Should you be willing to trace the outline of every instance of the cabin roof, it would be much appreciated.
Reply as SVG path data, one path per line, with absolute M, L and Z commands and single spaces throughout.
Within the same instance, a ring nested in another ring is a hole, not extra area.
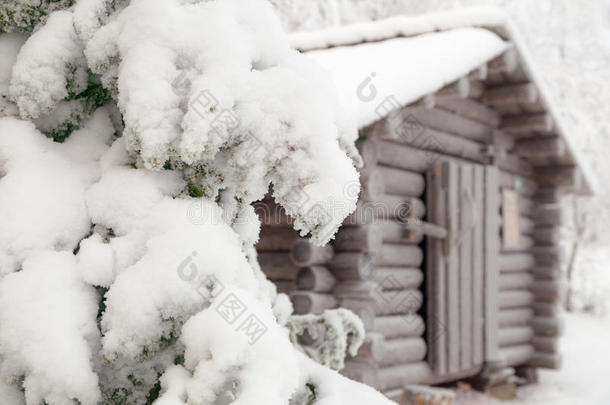
M 336 83 L 344 105 L 354 116 L 360 129 L 368 126 L 391 112 L 387 107 L 392 102 L 406 106 L 435 93 L 444 87 L 478 71 L 484 72 L 488 62 L 503 56 L 508 60 L 511 56 L 518 65 L 520 74 L 515 76 L 501 75 L 492 85 L 514 85 L 530 83 L 536 88 L 538 96 L 537 107 L 531 111 L 526 105 L 520 113 L 548 114 L 552 121 L 552 133 L 564 140 L 566 152 L 561 156 L 532 161 L 533 165 L 538 167 L 573 166 L 578 168 L 582 178 L 581 185 L 572 191 L 578 194 L 591 195 L 595 190 L 594 177 L 577 153 L 571 138 L 567 133 L 544 82 L 538 73 L 516 27 L 502 10 L 489 7 L 480 7 L 446 12 L 425 14 L 420 16 L 398 16 L 378 21 L 361 23 L 311 32 L 302 32 L 291 35 L 291 43 L 297 49 L 308 54 L 330 72 Z

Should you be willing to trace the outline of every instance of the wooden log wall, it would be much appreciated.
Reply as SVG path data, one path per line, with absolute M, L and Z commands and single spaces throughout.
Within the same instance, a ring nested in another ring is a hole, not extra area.
M 419 312 L 408 327 L 399 316 L 412 312 L 395 305 L 363 304 L 362 286 L 349 280 L 363 277 L 361 267 L 370 266 L 377 280 L 374 284 L 382 288 L 381 297 L 401 297 L 398 289 L 402 289 L 414 301 L 420 301 L 423 291 L 421 283 L 424 235 L 447 236 L 445 229 L 424 223 L 414 227 L 412 218 L 420 218 L 424 216 L 423 200 L 430 200 L 423 195 L 428 171 L 436 162 L 446 160 L 471 164 L 472 176 L 465 176 L 472 181 L 472 197 L 481 197 L 477 204 L 483 204 L 483 190 L 475 190 L 483 181 L 483 165 L 489 161 L 487 146 L 491 139 L 505 146 L 507 137 L 496 130 L 499 120 L 498 114 L 473 99 L 481 94 L 480 82 L 470 80 L 473 89 L 467 91 L 455 84 L 424 102 L 403 109 L 398 119 L 382 120 L 370 129 L 366 141 L 360 146 L 367 172 L 380 172 L 385 194 L 374 201 L 396 201 L 398 196 L 410 202 L 411 211 L 406 215 L 396 214 L 397 210 L 388 210 L 395 214 L 367 215 L 349 223 L 376 224 L 381 230 L 382 242 L 375 255 L 365 250 L 355 255 L 351 253 L 336 254 L 331 266 L 341 281 L 334 293 L 341 296 L 341 305 L 351 308 L 366 319 L 372 318 L 369 337 L 371 349 L 348 363 L 345 374 L 371 384 L 390 395 L 396 384 L 416 383 L 422 380 L 433 383 L 471 376 L 479 372 L 483 363 L 483 295 L 482 258 L 469 264 L 471 249 L 478 249 L 478 238 L 460 248 L 458 260 L 463 261 L 464 268 L 470 268 L 470 264 L 481 263 L 480 278 L 473 269 L 472 278 L 456 280 L 459 294 L 455 298 L 463 297 L 472 305 L 455 305 L 457 323 L 453 332 L 458 342 L 479 341 L 469 353 L 458 343 L 454 344 L 458 367 L 450 372 L 435 375 L 430 367 L 430 354 L 424 342 L 439 339 L 448 343 L 450 325 L 433 317 L 427 311 Z M 420 313 L 425 315 L 428 330 L 425 340 L 422 336 Z M 471 281 L 480 294 L 470 294 Z M 471 232 L 475 236 L 479 227 L 474 227 Z M 339 232 L 354 232 L 345 227 Z M 481 170 L 477 172 L 472 164 L 477 165 Z M 398 335 L 407 339 L 392 339 Z M 467 222 L 465 217 L 458 222 Z M 413 308 L 419 309 L 419 302 Z M 387 206 L 397 207 L 396 203 Z
M 514 171 L 505 171 L 501 188 L 517 189 L 519 196 L 520 234 L 518 246 L 507 247 L 501 243 L 502 249 L 500 259 L 500 324 L 499 337 L 501 353 L 506 365 L 513 366 L 527 364 L 537 367 L 558 368 L 561 363 L 557 340 L 561 333 L 561 322 L 558 309 L 561 289 L 560 280 L 560 251 L 558 246 L 561 221 L 561 213 L 558 204 L 542 202 L 537 199 L 538 188 L 542 186 L 548 189 L 549 184 L 542 183 L 533 175 L 525 176 Z M 500 236 L 505 231 L 501 222 Z M 500 210 L 501 215 L 504 208 L 501 203 Z M 502 203 L 502 194 L 500 189 L 500 199 Z
M 502 169 L 499 196 L 501 216 L 504 208 L 501 190 L 505 188 L 516 190 L 518 194 L 520 239 L 517 246 L 502 246 L 500 257 L 500 325 L 499 339 L 502 355 L 506 365 L 519 365 L 528 364 L 535 367 L 558 368 L 561 363 L 557 342 L 561 329 L 558 307 L 561 292 L 559 234 L 562 223 L 559 199 L 562 193 L 579 186 L 579 173 L 569 162 L 564 142 L 555 131 L 554 120 L 546 111 L 534 84 L 530 83 L 524 71 L 517 65 L 513 69 L 491 73 L 486 80 L 487 89 L 480 99 L 492 105 L 500 117 L 498 129 L 513 138 L 512 145 L 504 156 L 496 156 L 496 164 Z M 500 236 L 504 232 L 501 221 Z
M 528 362 L 534 354 L 533 341 L 534 333 L 531 323 L 534 316 L 532 305 L 535 298 L 531 288 L 534 279 L 533 272 L 535 261 L 532 250 L 534 245 L 533 232 L 533 215 L 536 204 L 531 200 L 537 189 L 537 185 L 532 177 L 531 168 L 505 167 L 500 170 L 498 194 L 498 213 L 500 217 L 498 234 L 500 250 L 499 304 L 500 302 L 498 339 L 501 361 L 504 366 L 516 366 Z M 504 243 L 503 234 L 508 231 L 504 229 L 503 215 L 505 210 L 503 189 L 514 190 L 518 195 L 518 205 L 516 213 L 519 224 L 518 234 L 519 243 L 511 246 Z M 512 153 L 506 153 L 506 161 L 515 161 L 519 159 L 519 155 Z
M 406 143 L 394 143 L 384 139 L 383 131 L 389 127 L 384 126 L 374 129 L 380 137 L 367 140 L 359 146 L 365 161 L 364 172 L 382 174 L 378 182 L 383 184 L 383 192 L 372 199 L 370 192 L 363 195 L 356 211 L 339 231 L 333 243 L 335 254 L 327 265 L 338 281 L 332 293 L 339 299 L 339 305 L 351 309 L 363 319 L 367 333 L 365 345 L 356 357 L 348 360 L 342 373 L 352 378 L 369 384 L 391 396 L 393 392 L 409 384 L 422 382 L 429 377 L 430 370 L 426 360 L 427 348 L 424 336 L 425 328 L 421 312 L 423 301 L 423 252 L 422 247 L 423 231 L 415 226 L 426 214 L 425 204 L 422 200 L 425 187 L 424 172 L 430 158 L 425 151 L 411 147 Z

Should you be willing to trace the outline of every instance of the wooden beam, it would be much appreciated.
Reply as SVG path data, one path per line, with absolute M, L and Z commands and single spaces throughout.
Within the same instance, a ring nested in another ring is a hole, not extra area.
M 542 205 L 536 207 L 533 214 L 533 220 L 537 227 L 540 226 L 547 226 L 561 227 L 563 222 L 563 212 L 561 206 L 557 205 Z
M 453 242 L 449 244 L 444 244 L 444 250 L 449 250 L 444 252 L 445 257 L 439 260 L 445 260 L 446 264 L 446 329 L 447 373 L 454 373 L 460 370 L 460 277 L 460 273 L 459 246 Z M 454 162 L 449 162 L 446 164 L 441 165 L 444 192 L 446 225 L 451 235 L 457 235 L 460 230 L 459 205 L 459 194 L 462 192 L 459 189 L 459 166 Z
M 552 187 L 572 189 L 578 189 L 582 184 L 582 176 L 580 171 L 577 167 L 571 166 L 564 166 L 550 167 L 547 166 L 543 167 L 536 167 L 534 171 L 533 175 L 537 183 L 544 187 Z
M 292 291 L 296 290 L 296 285 L 294 281 L 280 280 L 271 280 L 276 287 L 278 293 L 283 293 L 289 295 Z
M 260 252 L 258 255 L 258 261 L 263 271 L 267 276 L 268 278 L 276 280 L 294 280 L 299 270 L 299 266 L 295 265 L 291 258 L 289 252 L 282 253 L 278 252 Z
M 380 383 L 377 388 L 381 390 L 386 390 L 399 387 L 403 387 L 408 384 L 416 384 L 425 381 L 431 374 L 429 366 L 427 362 L 419 362 L 417 363 L 393 366 L 379 369 L 378 375 Z
M 559 315 L 560 309 L 558 303 L 540 302 L 535 302 L 532 306 L 536 315 L 536 316 L 551 317 L 555 317 Z
M 503 360 L 503 365 L 508 367 L 526 363 L 532 357 L 534 353 L 534 347 L 530 344 L 522 344 L 524 345 L 509 346 L 501 349 L 500 354 Z
M 403 244 L 416 245 L 422 242 L 424 236 L 423 232 L 417 230 L 405 231 L 405 222 L 391 221 L 386 221 L 378 225 L 381 230 L 383 237 L 383 242 L 397 244 Z
M 372 253 L 379 250 L 383 241 L 383 235 L 379 225 L 374 224 L 369 225 L 357 226 L 342 226 L 337 233 L 333 242 L 332 243 L 336 251 L 362 251 Z
M 478 67 L 474 69 L 468 74 L 468 78 L 471 80 L 482 81 L 486 80 L 488 75 L 488 68 L 486 63 L 483 63 Z
M 409 220 L 421 218 L 425 215 L 426 209 L 423 201 L 417 198 L 397 195 L 384 194 L 378 198 L 372 201 L 361 199 L 358 201 L 356 210 L 343 222 L 343 226 L 360 226 L 376 224 L 384 224 L 392 220 L 400 222 L 405 222 Z
M 377 368 L 368 362 L 365 362 L 353 360 L 349 360 L 345 362 L 345 367 L 341 370 L 341 374 L 352 380 L 357 381 L 375 388 L 379 389 L 379 379 L 378 372 Z
M 420 287 L 423 281 L 423 274 L 422 270 L 415 268 L 391 267 L 376 267 L 373 272 L 373 278 L 383 290 L 393 290 L 416 289 Z
M 325 264 L 331 260 L 334 254 L 333 247 L 329 244 L 322 246 L 313 245 L 308 239 L 297 239 L 293 244 L 291 248 L 290 255 L 293 262 L 299 267 L 306 267 L 308 266 Z
M 534 240 L 530 236 L 526 235 L 520 235 L 518 245 L 508 247 L 506 246 L 502 246 L 501 254 L 502 253 L 526 252 L 528 252 L 535 244 Z
M 410 197 L 420 197 L 425 189 L 425 182 L 421 174 L 409 171 L 383 166 L 378 166 L 377 170 L 382 174 L 383 178 L 385 193 Z
M 536 352 L 529 361 L 528 364 L 535 367 L 539 368 L 543 368 L 557 370 L 562 367 L 562 358 L 560 354 L 542 353 Z
M 332 291 L 336 284 L 336 278 L 325 266 L 309 266 L 308 267 L 302 268 L 297 275 L 296 280 L 296 285 L 299 290 L 311 291 L 321 293 L 327 293 Z
M 562 281 L 558 279 L 552 280 L 537 280 L 531 284 L 530 289 L 535 295 L 537 299 L 541 300 L 545 300 L 554 301 L 559 299 L 562 293 L 563 289 L 563 285 Z
M 262 226 L 260 234 L 259 241 L 255 246 L 258 252 L 271 251 L 281 251 L 285 252 L 290 250 L 294 241 L 300 238 L 299 233 L 290 227 L 270 227 Z
M 564 323 L 562 319 L 558 317 L 537 317 L 532 320 L 531 324 L 535 331 L 536 335 L 543 336 L 550 336 L 557 337 L 563 335 Z
M 497 331 L 499 327 L 499 299 L 498 295 L 499 289 L 499 276 L 502 266 L 497 252 L 500 250 L 498 228 L 499 228 L 498 201 L 498 193 L 497 193 L 499 181 L 497 168 L 493 167 L 485 167 L 485 190 L 486 200 L 484 216 L 485 220 L 484 237 L 484 287 L 485 295 L 484 299 L 485 305 L 484 321 L 485 347 L 485 360 L 489 362 L 497 362 L 501 360 L 497 335 Z
M 500 188 L 516 189 L 520 194 L 527 196 L 532 196 L 536 193 L 537 185 L 534 181 L 519 175 L 517 175 L 503 171 L 500 171 Z
M 510 291 L 506 291 L 500 292 L 499 296 L 500 308 L 505 309 L 515 308 L 527 306 L 534 302 L 534 294 L 528 291 L 514 290 Z
M 562 196 L 561 191 L 556 188 L 552 187 L 540 187 L 532 198 L 537 202 L 541 204 L 554 204 L 559 203 Z
M 513 104 L 530 103 L 535 103 L 538 98 L 538 91 L 533 83 L 529 83 L 525 84 L 511 85 L 488 88 L 481 97 L 481 101 L 485 104 L 496 107 L 500 107 Z
M 435 98 L 435 106 L 449 111 L 455 114 L 462 116 L 471 120 L 479 122 L 489 127 L 494 128 L 498 126 L 500 122 L 500 115 L 494 110 L 486 106 L 475 100 L 459 98 L 454 96 L 449 96 L 437 95 Z
M 557 338 L 553 337 L 540 336 L 536 336 L 532 339 L 532 343 L 537 353 L 559 353 L 559 341 Z
M 551 115 L 547 113 L 539 113 L 535 114 L 522 114 L 502 117 L 500 129 L 519 138 L 524 138 L 533 137 L 537 135 L 553 135 L 554 123 Z
M 513 273 L 506 273 L 500 275 L 500 290 L 522 289 L 526 289 L 531 286 L 534 281 L 534 278 L 530 272 L 517 272 Z
M 422 221 L 411 221 L 404 224 L 404 229 L 412 231 L 417 231 L 427 236 L 432 237 L 439 239 L 444 239 L 447 237 L 448 233 L 447 229 L 443 227 L 430 223 Z
M 533 168 L 531 164 L 526 160 L 516 155 L 508 153 L 501 153 L 494 156 L 495 164 L 502 170 L 509 173 L 519 175 L 525 177 L 531 176 L 533 172 Z
M 501 311 L 499 315 L 499 324 L 500 328 L 503 328 L 515 326 L 521 326 L 528 325 L 534 316 L 534 311 L 530 308 L 517 308 L 519 309 L 505 310 Z
M 532 273 L 536 279 L 543 280 L 554 280 L 560 278 L 561 272 L 559 265 L 549 265 L 545 266 L 541 265 L 537 265 L 532 271 Z
M 561 248 L 556 246 L 537 246 L 532 249 L 532 254 L 534 255 L 537 265 L 550 266 L 559 266 L 562 262 L 562 256 L 563 254 Z
M 445 375 L 447 367 L 446 332 L 445 325 L 447 321 L 445 304 L 447 299 L 446 288 L 446 261 L 442 260 L 443 254 L 443 243 L 438 239 L 431 238 L 426 241 L 426 251 L 428 259 L 426 265 L 427 284 L 426 289 L 428 295 L 427 306 L 427 317 L 428 321 L 427 338 L 430 343 L 429 352 L 429 362 L 435 374 Z M 446 199 L 443 192 L 442 163 L 436 163 L 433 168 L 427 172 L 427 186 L 428 220 L 438 225 L 445 226 L 446 216 L 445 211 Z
M 534 334 L 534 332 L 532 328 L 528 326 L 517 326 L 519 327 L 503 328 L 499 329 L 499 342 L 501 347 L 511 346 L 530 342 Z
M 338 304 L 337 298 L 330 294 L 323 294 L 307 291 L 293 291 L 290 296 L 293 304 L 295 314 L 305 314 L 309 313 L 320 314 L 328 309 L 336 308 Z
M 400 314 L 408 318 L 417 313 L 421 307 L 423 300 L 422 293 L 418 290 L 381 291 L 379 288 L 373 288 L 374 282 L 365 282 L 361 284 L 353 281 L 349 281 L 338 284 L 334 291 L 334 295 L 341 298 L 341 306 L 356 312 L 371 311 L 376 316 Z
M 542 245 L 557 245 L 560 241 L 560 236 L 561 228 L 554 226 L 537 226 L 533 231 L 533 238 L 537 244 Z
M 256 214 L 257 214 L 263 227 L 280 228 L 286 228 L 293 229 L 294 221 L 291 217 L 288 216 L 284 208 L 277 204 L 271 199 L 264 199 L 266 200 L 256 202 L 252 205 Z
M 535 258 L 532 254 L 524 253 L 511 253 L 507 254 L 499 254 L 499 267 L 501 272 L 520 272 L 529 270 L 535 266 Z
M 456 135 L 470 140 L 483 143 L 488 141 L 490 135 L 493 129 L 481 123 L 464 117 L 442 109 L 408 108 L 403 109 L 403 117 L 408 120 L 410 119 L 418 122 L 421 126 L 432 129 L 435 129 L 442 132 Z
M 496 149 L 500 149 L 502 151 L 507 151 L 513 148 L 515 141 L 513 136 L 504 132 L 500 130 L 494 129 L 491 135 L 491 139 L 493 144 Z
M 512 152 L 516 154 L 527 158 L 548 157 L 559 157 L 565 155 L 567 150 L 563 139 L 556 137 L 546 137 L 544 138 L 529 138 L 516 141 L 515 145 Z
M 371 256 L 365 253 L 359 252 L 337 252 L 332 259 L 327 265 L 332 270 L 334 275 L 340 280 L 361 279 L 369 279 L 373 269 Z
M 495 74 L 510 73 L 516 70 L 519 65 L 519 59 L 518 52 L 512 44 L 505 52 L 488 62 L 487 67 L 488 74 Z
M 420 336 L 424 333 L 425 329 L 424 320 L 419 315 L 413 314 L 408 316 L 402 315 L 394 315 L 375 317 L 371 330 L 373 330 L 383 335 L 387 339 L 395 338 L 399 337 Z
M 391 366 L 399 364 L 404 364 L 420 362 L 425 358 L 426 352 L 426 342 L 420 337 L 410 337 L 408 338 L 400 338 L 388 340 L 374 338 L 370 339 L 370 343 L 363 345 L 358 354 L 357 359 L 371 359 L 379 366 Z
M 378 253 L 373 256 L 373 264 L 380 266 L 398 266 L 419 267 L 423 260 L 423 251 L 417 246 L 394 244 L 390 244 L 384 243 Z
M 406 136 L 397 136 L 389 130 L 378 130 L 373 136 L 378 136 L 369 140 L 384 140 L 386 144 L 379 144 L 379 162 L 392 167 L 397 167 L 418 172 L 423 172 L 429 169 L 436 161 L 452 159 L 459 160 L 461 159 L 487 163 L 488 157 L 482 148 L 482 144 L 454 135 L 431 129 L 426 127 L 416 139 Z M 403 146 L 402 150 L 399 146 Z
M 439 90 L 437 92 L 435 95 L 443 96 L 458 97 L 463 99 L 468 97 L 469 93 L 469 81 L 467 77 L 463 77 L 445 86 Z
M 385 190 L 384 177 L 383 173 L 375 167 L 366 167 L 360 171 L 360 183 L 361 185 L 360 198 L 367 201 L 373 201 L 379 199 L 383 195 Z

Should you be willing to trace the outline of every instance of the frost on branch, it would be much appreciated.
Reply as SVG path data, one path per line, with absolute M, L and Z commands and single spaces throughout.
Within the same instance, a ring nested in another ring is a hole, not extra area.
M 75 130 L 79 128 L 84 119 L 92 114 L 97 108 L 106 104 L 110 101 L 109 93 L 103 89 L 97 78 L 88 71 L 87 62 L 83 53 L 84 45 L 75 32 L 72 13 L 68 11 L 58 11 L 51 14 L 45 24 L 33 33 L 20 49 L 12 70 L 12 75 L 6 99 L 14 102 L 18 108 L 19 114 L 23 119 L 33 119 L 39 129 L 56 141 L 62 142 Z
M 345 217 L 356 207 L 358 155 L 353 145 L 357 133 L 338 104 L 333 84 L 314 62 L 290 49 L 270 6 L 262 0 L 185 1 L 181 0 L 81 0 L 68 9 L 56 11 L 36 21 L 37 28 L 27 40 L 16 33 L 0 35 L 0 48 L 9 58 L 0 62 L 0 129 L 0 395 L 12 404 L 134 404 L 209 405 L 221 403 L 283 405 L 304 398 L 310 403 L 354 404 L 352 390 L 371 403 L 389 403 L 372 390 L 347 380 L 303 355 L 291 342 L 290 333 L 323 327 L 323 341 L 312 356 L 338 369 L 347 350 L 353 354 L 362 341 L 362 325 L 347 311 L 328 312 L 321 318 L 291 318 L 291 302 L 266 279 L 255 259 L 260 224 L 251 204 L 264 196 L 272 184 L 275 200 L 284 205 L 302 233 L 311 232 L 314 243 L 327 243 Z M 9 2 L 1 10 L 26 2 Z
M 100 399 L 97 376 L 93 371 L 91 346 L 95 347 L 98 333 L 95 323 L 95 314 L 97 310 L 97 302 L 93 288 L 83 284 L 78 275 L 74 257 L 71 253 L 50 252 L 31 257 L 24 262 L 22 271 L 6 276 L 0 284 L 0 344 L 2 348 L 2 375 L 26 375 L 23 381 L 27 404 L 37 404 L 46 399 L 50 403 L 62 403 L 69 398 L 79 398 L 83 404 L 93 404 Z
M 12 118 L 0 118 L 0 276 L 18 270 L 21 263 L 36 250 L 63 250 L 72 251 L 91 226 L 84 199 L 86 187 L 90 184 L 95 173 L 95 159 L 104 151 L 104 133 L 105 117 L 100 113 L 94 117 L 87 129 L 75 135 L 74 139 L 61 148 L 37 132 L 32 124 Z
M 75 0 L 3 0 L 0 6 L 0 33 L 17 31 L 20 32 L 31 32 L 39 23 L 43 23 L 48 15 L 54 11 L 61 10 L 72 6 Z
M 14 67 L 10 91 L 20 110 L 22 118 L 27 119 L 37 118 L 44 114 L 50 113 L 58 102 L 67 97 L 69 92 L 78 93 L 85 89 L 87 82 L 86 61 L 82 52 L 82 47 L 73 27 L 72 18 L 72 13 L 65 11 L 59 11 L 51 15 L 45 25 L 35 32 L 28 40 L 21 49 L 16 63 Z
M 320 315 L 311 314 L 303 315 L 293 315 L 290 319 L 288 325 L 291 341 L 296 345 L 308 338 L 314 343 L 303 346 L 304 351 L 319 363 L 330 367 L 336 370 L 342 369 L 347 352 L 352 356 L 356 355 L 358 350 L 364 341 L 365 332 L 362 322 L 355 314 L 348 310 L 342 308 L 334 310 L 327 310 Z
M 346 183 L 358 183 L 357 173 L 347 153 L 354 159 L 359 159 L 353 144 L 357 132 L 340 112 L 333 85 L 324 72 L 305 57 L 290 49 L 279 24 L 267 2 L 232 0 L 181 4 L 175 0 L 132 1 L 91 36 L 90 29 L 80 28 L 87 43 L 85 51 L 91 70 L 102 77 L 102 83 L 116 94 L 125 124 L 124 134 L 128 150 L 137 157 L 141 166 L 158 171 L 164 167 L 184 170 L 191 195 L 220 199 L 234 221 L 244 212 L 240 207 L 262 198 L 272 182 L 275 197 L 296 220 L 296 227 L 306 233 L 311 231 L 315 243 L 324 243 L 330 239 L 345 216 L 355 209 L 355 196 L 346 196 L 343 191 Z M 332 215 L 315 211 L 321 204 L 332 205 Z M 77 20 L 77 26 L 92 27 L 89 20 L 81 21 Z M 77 17 L 82 14 L 78 5 L 75 12 Z M 303 194 L 295 197 L 295 190 Z

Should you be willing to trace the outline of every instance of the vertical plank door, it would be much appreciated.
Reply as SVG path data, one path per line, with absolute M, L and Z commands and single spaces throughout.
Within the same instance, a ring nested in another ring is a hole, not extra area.
M 428 293 L 427 319 L 429 356 L 430 366 L 437 377 L 447 376 L 448 381 L 451 376 L 477 369 L 488 359 L 496 357 L 498 349 L 497 338 L 498 251 L 497 240 L 498 219 L 497 206 L 497 170 L 480 165 L 448 161 L 435 164 L 428 174 L 427 204 L 429 208 L 428 221 L 447 229 L 448 235 L 445 239 L 427 238 L 428 259 L 426 272 Z

